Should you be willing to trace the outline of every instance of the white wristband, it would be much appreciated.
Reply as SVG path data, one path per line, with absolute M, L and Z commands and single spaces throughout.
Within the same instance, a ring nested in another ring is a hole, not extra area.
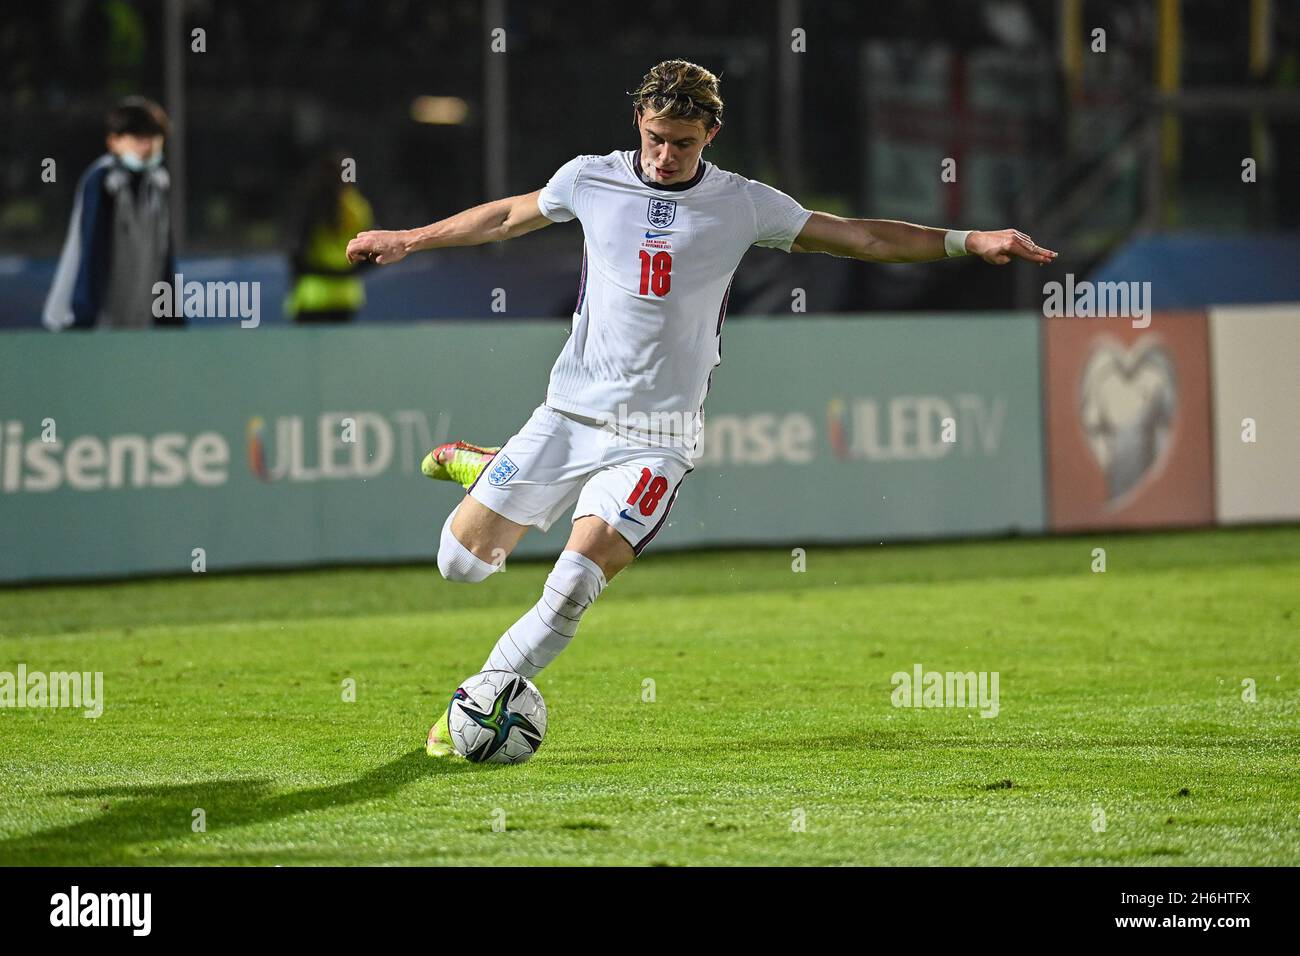
M 944 242 L 945 253 L 949 257 L 963 256 L 968 254 L 965 246 L 966 240 L 971 230 L 963 231 L 949 230 L 945 233 Z

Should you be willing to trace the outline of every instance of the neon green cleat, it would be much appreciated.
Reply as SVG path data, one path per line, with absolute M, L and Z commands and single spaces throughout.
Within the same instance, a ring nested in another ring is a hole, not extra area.
M 463 441 L 458 441 L 438 446 L 422 460 L 421 471 L 425 476 L 435 480 L 449 480 L 457 482 L 467 489 L 472 486 L 481 472 L 501 448 L 477 446 Z
M 429 732 L 426 744 L 426 753 L 432 757 L 439 757 L 456 756 L 449 729 L 449 708 L 434 725 Z

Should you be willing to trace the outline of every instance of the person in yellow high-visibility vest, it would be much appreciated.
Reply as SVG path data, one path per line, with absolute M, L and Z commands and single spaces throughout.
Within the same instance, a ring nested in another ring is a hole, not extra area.
M 364 287 L 356 264 L 349 262 L 346 252 L 347 241 L 360 230 L 369 229 L 373 223 L 372 207 L 355 185 L 343 180 L 346 158 L 338 154 L 324 157 L 316 164 L 306 185 L 299 215 L 299 228 L 291 258 L 293 283 L 285 304 L 286 313 L 296 322 L 346 322 L 352 320 L 365 303 Z

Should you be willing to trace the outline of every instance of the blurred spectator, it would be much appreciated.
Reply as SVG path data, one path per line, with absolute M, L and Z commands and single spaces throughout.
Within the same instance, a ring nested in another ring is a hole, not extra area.
M 154 318 L 154 285 L 162 280 L 170 284 L 175 272 L 169 206 L 170 177 L 161 164 L 170 121 L 160 105 L 141 96 L 127 97 L 109 111 L 106 118 L 108 152 L 93 163 L 78 180 L 73 213 L 53 283 L 41 314 L 46 327 L 54 331 L 70 328 L 142 328 L 154 325 L 184 325 L 184 318 Z
M 365 302 L 364 287 L 357 275 L 358 265 L 349 263 L 346 254 L 347 242 L 358 233 L 371 228 L 373 221 L 371 206 L 356 186 L 343 181 L 343 171 L 348 160 L 341 154 L 332 154 L 319 159 L 309 175 L 300 204 L 296 242 L 291 254 L 293 285 L 286 303 L 286 313 L 297 322 L 346 322 L 352 320 Z

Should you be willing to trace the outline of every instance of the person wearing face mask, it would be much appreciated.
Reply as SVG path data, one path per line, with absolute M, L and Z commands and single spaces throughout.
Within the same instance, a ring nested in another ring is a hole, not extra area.
M 55 331 L 71 328 L 143 328 L 159 325 L 184 325 L 184 317 L 154 318 L 154 284 L 162 280 L 170 283 L 175 271 L 169 204 L 170 179 L 162 163 L 164 142 L 171 124 L 160 104 L 140 96 L 126 98 L 109 110 L 106 119 L 108 152 L 91 164 L 78 181 L 71 222 L 42 317 L 45 327 Z

